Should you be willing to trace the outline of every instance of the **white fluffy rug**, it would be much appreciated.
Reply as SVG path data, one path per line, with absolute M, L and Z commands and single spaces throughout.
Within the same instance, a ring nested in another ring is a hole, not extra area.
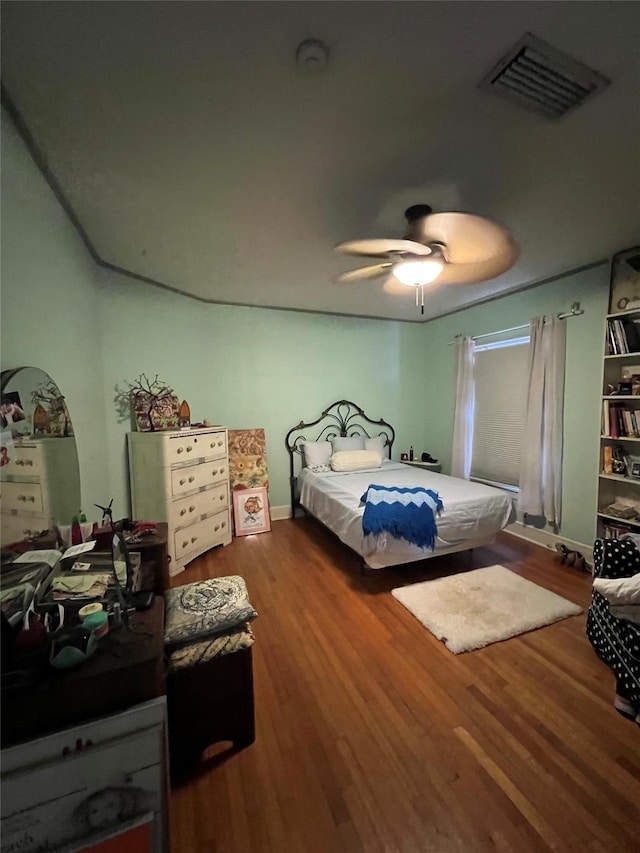
M 519 576 L 499 564 L 442 578 L 393 589 L 391 594 L 399 601 L 454 654 L 472 650 L 530 631 L 582 612 L 579 606 Z

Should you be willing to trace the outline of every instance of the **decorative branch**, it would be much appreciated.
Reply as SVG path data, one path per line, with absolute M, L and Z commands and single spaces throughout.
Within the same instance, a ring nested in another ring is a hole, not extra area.
M 143 372 L 134 382 L 126 381 L 126 388 L 116 387 L 116 393 L 114 401 L 121 422 L 144 406 L 149 423 L 149 431 L 155 431 L 155 426 L 153 420 L 153 411 L 163 405 L 171 405 L 175 396 L 173 389 L 159 378 L 157 373 L 154 379 L 151 379 Z

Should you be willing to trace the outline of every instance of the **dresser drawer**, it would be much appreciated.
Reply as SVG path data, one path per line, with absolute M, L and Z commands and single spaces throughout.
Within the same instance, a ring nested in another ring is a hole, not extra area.
M 16 482 L 11 481 L 9 482 L 3 482 L 1 486 L 1 496 L 2 512 L 16 511 L 37 514 L 41 514 L 46 512 L 45 504 L 40 483 Z
M 226 430 L 207 434 L 178 436 L 168 438 L 165 450 L 167 465 L 186 463 L 193 459 L 227 456 L 227 437 Z
M 171 495 L 178 496 L 202 488 L 218 481 L 228 479 L 228 463 L 226 457 L 220 460 L 205 461 L 198 464 L 175 469 L 171 471 Z
M 174 531 L 174 549 L 175 559 L 179 560 L 191 551 L 201 551 L 220 542 L 229 536 L 229 526 L 230 522 L 228 508 L 220 512 L 195 522 L 187 527 Z
M 15 542 L 19 542 L 27 537 L 34 536 L 49 528 L 51 521 L 48 515 L 36 515 L 12 514 L 6 511 L 3 506 L 2 511 L 0 541 L 3 547 Z
M 44 467 L 42 460 L 41 448 L 37 445 L 15 445 L 10 454 L 10 461 L 0 469 L 0 478 L 4 480 L 27 477 L 36 479 L 40 479 L 43 475 Z
M 176 527 L 184 525 L 201 516 L 216 512 L 229 506 L 229 493 L 228 484 L 225 482 L 202 491 L 173 501 L 170 507 L 170 517 L 172 526 Z

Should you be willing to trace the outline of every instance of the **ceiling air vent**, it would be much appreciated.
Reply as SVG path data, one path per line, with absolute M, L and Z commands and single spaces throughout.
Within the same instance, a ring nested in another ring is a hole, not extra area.
M 480 84 L 480 88 L 509 99 L 550 119 L 558 119 L 609 85 L 610 81 L 578 61 L 556 49 L 530 33 L 526 33 L 522 39 L 495 65 Z

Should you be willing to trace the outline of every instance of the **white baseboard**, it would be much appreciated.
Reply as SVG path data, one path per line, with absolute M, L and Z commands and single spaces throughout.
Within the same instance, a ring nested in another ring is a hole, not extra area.
M 530 542 L 540 545 L 550 550 L 555 551 L 556 544 L 561 543 L 565 544 L 569 550 L 575 550 L 580 552 L 585 558 L 588 563 L 593 564 L 593 546 L 572 540 L 546 530 L 535 528 L 533 526 L 524 524 L 520 521 L 517 521 L 504 528 L 506 532 Z
M 289 504 L 285 505 L 275 506 L 270 506 L 270 513 L 271 521 L 284 520 L 291 518 L 291 508 Z

